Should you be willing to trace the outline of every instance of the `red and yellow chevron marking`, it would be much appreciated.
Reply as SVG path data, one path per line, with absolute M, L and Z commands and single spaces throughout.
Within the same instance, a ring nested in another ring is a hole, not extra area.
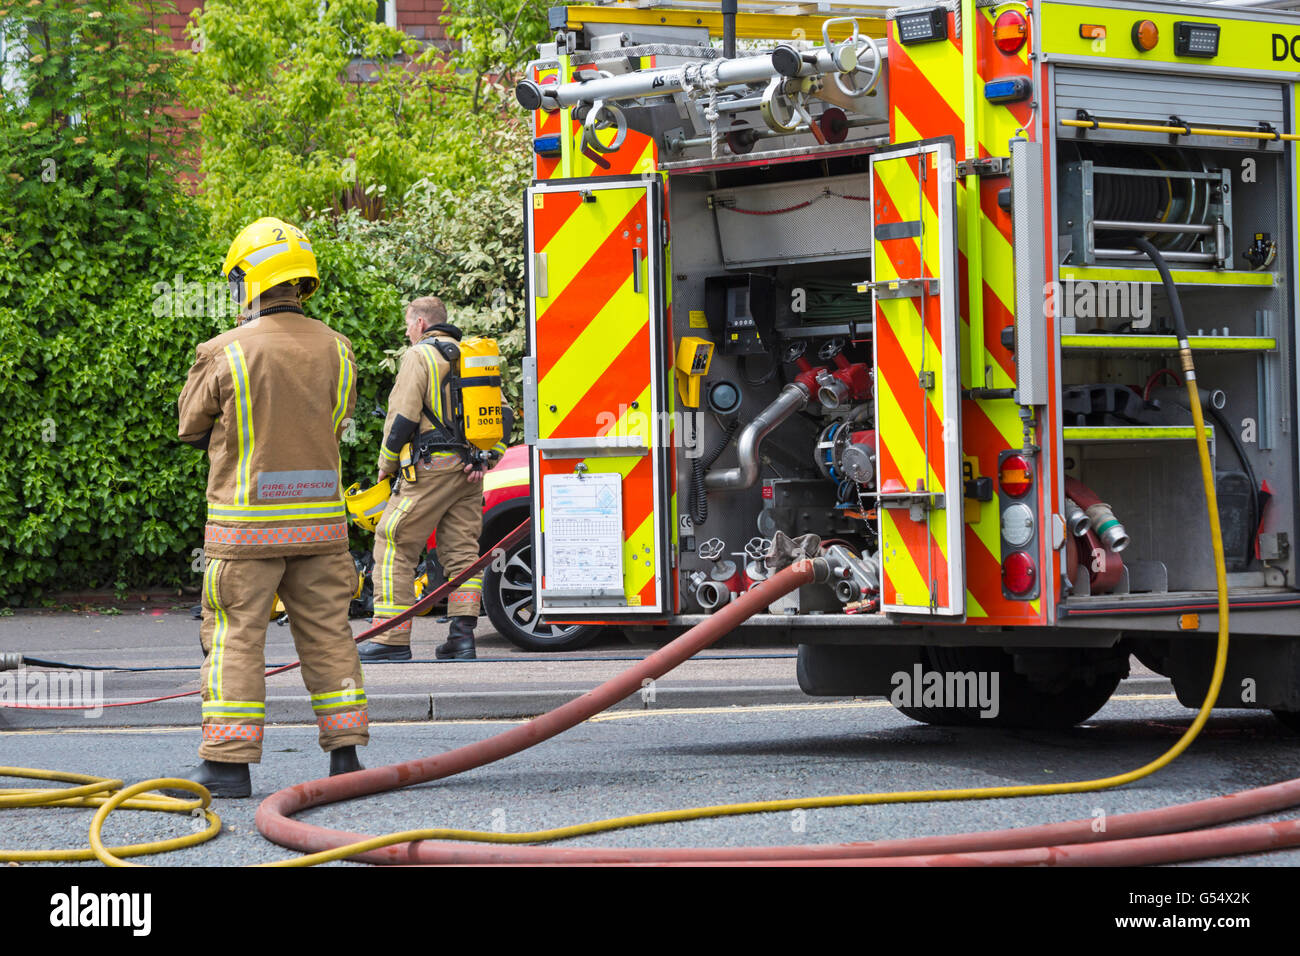
M 571 168 L 566 170 L 562 157 L 535 156 L 535 172 L 538 180 L 600 176 L 614 176 L 655 172 L 657 165 L 657 144 L 653 137 L 636 130 L 629 129 L 622 145 L 616 152 L 598 154 L 609 167 L 605 167 L 582 153 L 582 123 L 572 119 L 570 110 L 550 111 L 535 110 L 533 123 L 535 136 L 559 134 L 567 127 L 568 141 L 565 146 L 570 155 Z M 533 69 L 533 79 L 540 84 L 559 82 L 560 70 L 553 67 L 545 69 Z M 605 143 L 612 141 L 616 130 L 610 129 L 598 134 Z M 571 68 L 565 73 L 571 80 L 577 71 Z M 647 65 L 652 65 L 654 58 L 643 58 Z
M 561 112 L 548 112 L 541 109 L 534 111 L 533 120 L 534 137 L 558 134 L 561 129 Z M 561 162 L 560 157 L 545 157 L 534 153 L 535 163 L 535 179 L 544 180 L 558 176 Z M 541 85 L 556 82 L 560 71 L 554 68 L 542 69 L 533 68 L 533 80 Z
M 533 352 L 537 362 L 538 432 L 539 439 L 641 436 L 652 454 L 626 457 L 593 457 L 584 461 L 589 473 L 618 473 L 622 479 L 624 589 L 629 606 L 668 609 L 657 584 L 662 575 L 655 538 L 656 466 L 663 449 L 656 449 L 653 378 L 657 359 L 651 347 L 650 296 L 655 265 L 649 258 L 657 223 L 650 220 L 646 185 L 590 189 L 594 201 L 583 201 L 578 186 L 536 192 L 531 205 L 533 253 L 545 253 L 547 294 L 533 301 Z M 550 459 L 537 455 L 535 461 L 540 488 L 549 474 L 571 474 L 576 463 L 571 459 Z M 633 274 L 634 251 L 640 249 L 641 287 L 637 292 Z M 538 519 L 544 530 L 544 511 Z
M 944 342 L 940 298 L 937 290 L 911 297 L 877 298 L 875 328 L 877 433 L 879 438 L 878 487 L 885 494 L 925 491 L 937 495 L 948 495 L 946 439 L 951 426 L 945 426 Z M 873 201 L 876 229 L 874 276 L 877 282 L 939 276 L 943 229 L 938 212 L 938 171 L 933 165 L 934 153 L 877 159 L 873 164 Z M 927 512 L 915 522 L 907 508 L 881 508 L 882 606 L 947 609 L 949 605 L 949 565 L 946 521 L 942 508 Z M 917 234 L 880 239 L 881 226 L 915 224 Z M 919 382 L 924 374 L 933 374 L 933 388 L 923 388 Z
M 891 22 L 889 43 L 891 139 L 895 144 L 944 136 L 954 136 L 961 159 L 965 137 L 963 46 L 971 31 L 954 38 L 956 14 L 949 14 L 949 41 L 905 46 L 897 42 Z M 997 205 L 997 193 L 1008 181 L 990 178 L 980 184 L 980 258 L 983 337 L 974 347 L 983 351 L 986 381 L 964 383 L 1004 389 L 1014 386 L 1014 358 L 1001 342 L 1001 330 L 1014 322 L 1014 269 L 1011 217 Z M 1001 545 L 999 513 L 996 501 L 979 505 L 979 519 L 966 524 L 965 544 L 967 620 L 1000 624 L 1043 623 L 1042 601 L 1011 601 L 1003 598 L 1001 586 Z M 992 41 L 993 12 L 986 8 L 976 13 L 976 140 L 979 156 L 1006 156 L 1010 139 L 1031 119 L 1030 103 L 990 104 L 983 97 L 983 85 L 987 80 L 1016 75 L 1030 76 L 1029 43 L 1013 56 L 1000 52 Z M 999 451 L 1022 446 L 1022 424 L 1013 401 L 962 401 L 962 453 L 977 459 L 976 475 L 996 477 Z M 959 293 L 963 352 L 971 350 L 967 272 L 969 202 L 965 188 L 957 188 Z M 1038 132 L 1031 127 L 1020 134 L 1035 140 Z M 971 363 L 963 360 L 961 367 L 969 370 Z

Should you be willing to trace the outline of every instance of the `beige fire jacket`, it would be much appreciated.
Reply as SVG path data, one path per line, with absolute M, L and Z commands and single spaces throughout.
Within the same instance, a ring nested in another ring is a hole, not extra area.
M 179 399 L 179 439 L 209 452 L 205 551 L 208 557 L 260 558 L 347 551 L 347 523 L 341 492 L 339 440 L 355 405 L 355 361 L 349 339 L 301 313 L 287 311 L 255 318 L 198 346 L 195 361 Z M 257 303 L 258 309 L 281 303 L 269 294 Z

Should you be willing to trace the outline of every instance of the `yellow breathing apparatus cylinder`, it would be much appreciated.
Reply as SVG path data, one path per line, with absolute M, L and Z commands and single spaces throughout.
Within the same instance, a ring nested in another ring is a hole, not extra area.
M 474 336 L 462 339 L 457 345 L 460 355 L 457 370 L 460 395 L 460 411 L 465 440 L 471 445 L 485 451 L 491 449 L 504 438 L 503 406 L 500 373 L 501 357 L 496 339 Z

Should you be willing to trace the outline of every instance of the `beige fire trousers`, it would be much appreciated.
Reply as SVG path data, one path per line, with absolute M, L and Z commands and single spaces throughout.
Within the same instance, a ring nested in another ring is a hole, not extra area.
M 348 606 L 357 581 L 353 560 L 347 550 L 322 554 L 262 559 L 209 559 L 204 577 L 201 640 L 207 656 L 202 671 L 202 759 L 235 763 L 260 762 L 266 716 L 265 693 L 265 638 L 275 594 L 279 594 L 289 615 L 289 624 L 318 726 L 320 747 L 326 751 L 369 742 L 368 725 L 362 670 L 348 619 Z

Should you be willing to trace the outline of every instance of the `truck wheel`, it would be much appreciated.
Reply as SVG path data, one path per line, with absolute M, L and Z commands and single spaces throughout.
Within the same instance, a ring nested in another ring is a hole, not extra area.
M 525 539 L 507 551 L 503 561 L 490 564 L 483 577 L 483 606 L 496 631 L 521 649 L 533 651 L 567 651 L 586 647 L 599 633 L 599 628 L 591 625 L 546 625 L 537 620 L 534 609 L 532 543 Z
M 896 706 L 901 713 L 917 721 L 939 726 L 955 726 L 1042 729 L 1064 729 L 1085 721 L 1103 707 L 1126 673 L 1126 658 L 1116 658 L 1114 669 L 1097 669 L 1088 677 L 1076 677 L 1054 682 L 1051 686 L 1039 686 L 1015 671 L 1011 655 L 998 648 L 978 648 L 925 647 L 926 671 L 943 674 L 946 687 L 949 674 L 974 672 L 978 676 L 985 675 L 986 686 L 991 692 L 993 675 L 997 676 L 996 714 L 982 717 L 980 706 Z
M 1294 711 L 1272 710 L 1275 717 L 1289 730 L 1294 734 L 1300 735 L 1300 711 Z

